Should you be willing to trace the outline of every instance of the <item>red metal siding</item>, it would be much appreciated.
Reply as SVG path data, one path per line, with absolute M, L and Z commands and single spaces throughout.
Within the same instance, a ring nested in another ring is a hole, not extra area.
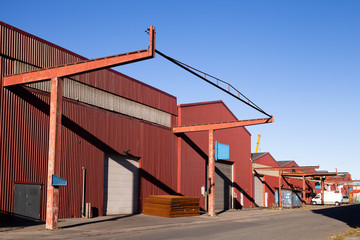
M 86 202 L 91 202 L 93 207 L 102 215 L 103 200 L 104 158 L 104 153 L 111 153 L 124 154 L 124 150 L 130 149 L 130 154 L 140 157 L 142 162 L 141 196 L 142 200 L 150 194 L 170 194 L 175 193 L 176 185 L 176 144 L 176 139 L 171 130 L 118 114 L 109 112 L 66 99 L 63 103 L 63 112 L 62 143 L 62 158 L 60 176 L 68 180 L 68 186 L 60 189 L 60 218 L 81 216 L 82 172 L 82 167 L 87 168 L 86 185 Z M 28 90 L 36 93 L 29 103 L 24 100 L 24 93 L 21 89 L 12 91 L 4 90 L 5 95 L 2 107 L 5 119 L 2 126 L 4 131 L 1 137 L 6 140 L 1 147 L 1 187 L 3 194 L 0 209 L 11 212 L 13 208 L 13 187 L 15 182 L 29 182 L 42 184 L 46 187 L 46 182 L 48 143 L 48 130 L 49 124 L 48 110 L 49 95 L 33 90 Z M 45 206 L 42 206 L 41 216 L 45 217 Z M 46 197 L 44 189 L 42 194 L 43 204 Z
M 266 187 L 265 191 L 268 192 L 268 206 L 271 206 L 275 204 L 275 190 L 278 189 L 279 185 L 279 181 L 278 177 L 266 175 L 265 177 Z M 302 184 L 302 179 L 288 178 L 286 178 L 281 180 L 281 184 L 283 184 L 283 188 L 298 190 L 302 190 L 303 185 Z M 276 161 L 271 155 L 272 154 L 267 153 L 254 161 L 255 163 L 265 165 L 271 167 L 280 167 Z M 306 186 L 306 189 L 309 190 L 308 184 L 309 185 L 311 186 L 311 190 L 315 189 L 315 183 L 311 181 L 310 180 Z M 281 167 L 290 167 L 293 165 L 298 166 L 296 162 L 292 161 L 293 162 Z M 299 170 L 296 171 L 299 172 Z
M 95 209 L 102 216 L 104 176 L 104 154 L 110 153 L 125 154 L 123 150 L 130 149 L 130 154 L 141 158 L 141 200 L 151 194 L 175 193 L 176 185 L 176 138 L 170 129 L 129 117 L 86 105 L 69 99 L 64 99 L 63 103 L 62 136 L 62 156 L 60 176 L 68 180 L 68 186 L 60 188 L 60 203 L 59 214 L 60 218 L 81 216 L 82 167 L 87 168 L 86 185 L 86 202 L 90 202 Z M 0 134 L 1 138 L 0 147 L 0 188 L 1 192 L 0 207 L 1 212 L 12 212 L 13 208 L 14 183 L 18 182 L 29 183 L 38 183 L 43 185 L 42 195 L 41 218 L 45 217 L 46 184 L 48 151 L 49 117 L 49 94 L 24 87 L 15 86 L 8 88 L 1 88 L 0 117 Z M 12 74 L 14 70 L 14 58 L 39 67 L 45 67 L 80 60 L 79 56 L 0 22 L 0 55 L 0 71 L 1 82 L 4 75 Z M 99 88 L 116 93 L 150 106 L 156 107 L 161 110 L 176 114 L 176 98 L 114 71 L 103 70 L 95 73 L 78 76 L 81 80 Z M 175 116 L 172 116 L 172 123 L 175 123 Z
M 32 65 L 41 68 L 45 68 L 86 60 L 86 58 L 71 52 L 53 44 L 1 22 L 0 23 L 0 54 Z M 82 82 L 107 91 L 162 110 L 170 113 L 176 115 L 176 98 L 166 93 L 113 70 L 101 70 L 92 73 L 84 74 L 73 77 L 75 79 Z M 11 74 L 12 72 L 7 73 Z
M 240 190 L 244 195 L 244 207 L 252 207 L 253 198 L 252 169 L 250 158 L 251 158 L 250 135 L 246 128 L 238 128 L 215 131 L 215 140 L 222 143 L 230 145 L 230 161 L 234 161 L 234 187 L 238 202 L 240 202 Z M 181 146 L 181 193 L 185 195 L 201 197 L 201 207 L 205 207 L 205 199 L 201 195 L 200 189 L 205 183 L 205 160 L 208 155 L 208 132 L 198 132 L 194 133 L 187 133 L 182 137 Z M 195 104 L 180 105 L 181 111 L 181 125 L 196 124 L 218 122 L 238 120 L 236 118 L 221 101 Z

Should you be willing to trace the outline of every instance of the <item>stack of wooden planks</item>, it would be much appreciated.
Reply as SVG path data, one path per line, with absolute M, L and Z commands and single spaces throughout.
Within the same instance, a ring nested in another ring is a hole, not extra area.
M 180 217 L 195 216 L 200 214 L 200 210 L 199 203 L 200 198 L 198 197 L 172 196 L 174 195 L 151 195 L 145 199 L 144 208 L 143 214 L 150 215 L 173 218 L 174 217 Z

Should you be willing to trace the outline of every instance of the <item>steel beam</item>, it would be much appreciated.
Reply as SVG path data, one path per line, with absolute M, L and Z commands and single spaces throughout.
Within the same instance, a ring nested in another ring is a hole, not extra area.
M 263 176 L 263 180 L 262 178 L 263 184 L 263 207 L 266 207 L 265 198 L 266 186 L 265 182 L 266 180 L 266 176 Z
M 106 57 L 83 61 L 56 67 L 45 69 L 41 69 L 29 72 L 12 75 L 4 77 L 3 86 L 8 86 L 48 80 L 57 77 L 65 77 L 80 74 L 86 73 L 99 70 L 118 66 L 126 64 L 144 60 L 152 58 L 155 56 L 155 29 L 152 25 L 150 28 L 150 33 L 149 48 L 143 50 L 127 53 Z
M 281 181 L 282 183 L 281 178 L 281 171 L 279 170 L 278 185 L 278 194 L 279 192 L 278 201 L 278 206 L 281 207 L 282 207 L 281 198 L 281 187 L 282 189 L 281 185 Z
M 217 130 L 224 129 L 240 127 L 261 124 L 270 123 L 274 122 L 274 118 L 272 116 L 271 118 L 253 119 L 248 120 L 244 120 L 228 122 L 214 123 L 206 124 L 194 125 L 182 126 L 174 127 L 173 130 L 174 133 L 194 132 L 199 131 Z
M 305 185 L 305 176 L 303 176 L 302 178 L 302 182 L 303 186 L 302 184 L 303 191 L 302 202 L 303 207 L 305 204 L 305 190 L 306 192 Z
M 266 170 L 264 171 L 268 170 L 269 171 L 280 170 L 284 171 L 289 170 L 298 170 L 313 169 L 317 169 L 319 168 L 319 164 L 318 166 L 308 166 L 292 167 L 273 167 L 257 168 L 252 168 L 255 170 Z M 294 173 L 297 174 L 306 174 L 304 173 Z M 315 173 L 318 174 L 319 176 L 319 173 Z
M 62 102 L 63 80 L 60 78 L 51 78 L 51 90 L 50 113 L 49 142 L 48 168 L 47 189 L 47 197 L 46 220 L 46 229 L 54 230 L 58 225 L 59 199 L 59 188 L 51 185 L 51 175 L 53 174 L 59 176 L 60 171 L 61 151 L 61 129 L 62 107 Z
M 215 169 L 214 150 L 214 130 L 210 129 L 212 130 L 209 130 L 209 174 L 209 209 L 208 214 L 211 216 L 215 216 Z
M 324 189 L 325 191 L 324 183 L 324 179 L 321 179 L 322 191 L 321 193 L 322 195 L 321 203 L 324 204 Z
M 282 175 L 285 177 L 303 177 L 301 176 L 310 177 L 322 177 L 331 176 L 335 176 L 338 174 L 336 173 L 283 173 Z

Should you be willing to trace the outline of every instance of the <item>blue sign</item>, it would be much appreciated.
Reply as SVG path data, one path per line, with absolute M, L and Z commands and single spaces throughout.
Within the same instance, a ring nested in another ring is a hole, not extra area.
M 349 188 L 349 192 L 353 192 L 353 189 L 351 188 Z
M 223 144 L 216 142 L 215 143 L 215 161 L 220 160 L 228 160 L 230 157 L 230 149 L 229 145 Z
M 322 189 L 322 186 L 320 182 L 315 182 L 315 189 Z
M 57 176 L 52 174 L 51 177 L 51 185 L 55 187 L 62 186 L 67 186 L 67 180 L 61 178 Z

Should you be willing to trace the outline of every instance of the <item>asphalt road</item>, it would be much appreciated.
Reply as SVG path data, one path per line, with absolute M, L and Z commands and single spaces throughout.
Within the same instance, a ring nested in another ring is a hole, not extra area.
M 72 219 L 64 220 L 60 223 L 61 229 L 53 231 L 43 230 L 44 226 L 42 225 L 22 227 L 23 226 L 7 226 L 0 229 L 0 239 L 122 239 L 223 239 L 285 239 L 309 239 L 313 240 L 320 239 L 328 239 L 332 236 L 346 231 L 360 225 L 360 205 L 348 205 L 337 207 L 318 207 L 307 209 L 294 209 L 272 210 L 267 209 L 255 210 L 230 211 L 215 217 L 211 217 L 204 215 L 198 217 L 180 218 L 171 219 L 144 215 L 126 216 L 115 216 L 95 218 L 90 220 L 82 219 Z

